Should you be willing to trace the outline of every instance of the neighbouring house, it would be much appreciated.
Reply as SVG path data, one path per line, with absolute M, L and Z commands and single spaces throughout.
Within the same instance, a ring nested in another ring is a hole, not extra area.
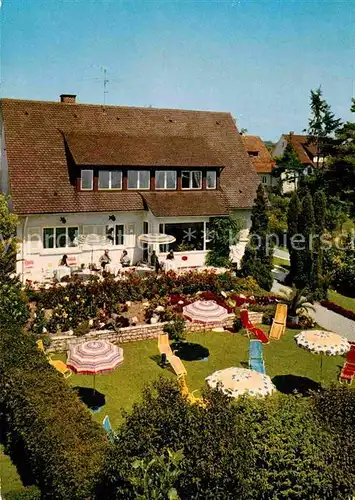
M 283 156 L 287 144 L 291 144 L 293 147 L 297 155 L 299 160 L 304 166 L 303 175 L 311 175 L 315 168 L 325 165 L 326 159 L 324 155 L 317 154 L 317 149 L 316 144 L 310 142 L 307 135 L 302 135 L 294 134 L 294 132 L 289 132 L 289 134 L 282 134 L 273 151 L 273 156 L 275 159 Z M 297 187 L 299 176 L 295 176 L 294 174 L 290 175 L 285 171 L 281 176 L 282 186 L 282 190 L 284 193 L 294 191 Z
M 243 133 L 242 138 L 245 148 L 260 179 L 263 185 L 267 187 L 277 186 L 277 178 L 274 177 L 272 173 L 275 166 L 275 161 L 266 146 L 262 139 L 259 136 L 245 135 Z
M 49 102 L 7 99 L 1 100 L 1 171 L 2 191 L 11 196 L 11 210 L 19 216 L 18 237 L 20 241 L 17 269 L 24 279 L 39 279 L 56 267 L 64 253 L 71 264 L 87 266 L 92 258 L 96 263 L 105 248 L 109 248 L 113 262 L 119 262 L 123 249 L 127 250 L 132 263 L 147 259 L 152 247 L 141 244 L 136 237 L 142 233 L 166 233 L 175 237 L 176 241 L 170 246 L 175 252 L 177 267 L 195 267 L 204 265 L 205 257 L 209 247 L 208 225 L 211 217 L 233 215 L 242 219 L 244 224 L 239 243 L 230 247 L 234 261 L 238 261 L 243 254 L 250 225 L 251 209 L 259 181 L 243 145 L 243 141 L 229 113 L 78 104 L 75 95 L 63 94 L 58 102 Z M 92 246 L 81 241 L 90 235 L 97 235 L 99 240 Z M 165 259 L 168 248 L 155 246 L 160 258 Z

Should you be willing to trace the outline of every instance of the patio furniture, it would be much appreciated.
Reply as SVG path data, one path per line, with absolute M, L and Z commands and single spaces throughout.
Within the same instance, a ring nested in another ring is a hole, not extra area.
M 70 277 L 71 273 L 71 271 L 70 267 L 63 266 L 59 266 L 53 269 L 54 278 L 61 282 L 61 279 L 67 276 Z
M 189 321 L 196 322 L 206 324 L 213 324 L 224 320 L 228 317 L 228 313 L 227 309 L 219 305 L 213 300 L 199 300 L 188 305 L 183 307 L 183 314 Z
M 262 344 L 260 340 L 249 340 L 249 368 L 258 372 L 262 374 L 266 374 L 265 367 L 264 358 L 263 360 Z
M 158 346 L 160 354 L 164 354 L 167 356 L 166 357 L 174 355 L 173 354 L 170 344 L 169 343 L 169 335 L 166 333 L 162 333 L 164 334 L 159 334 L 158 339 Z
M 249 395 L 257 397 L 264 397 L 273 393 L 276 389 L 269 376 L 249 369 L 233 367 L 217 371 L 205 379 L 212 388 L 219 388 L 226 395 L 236 398 L 242 395 Z
M 339 382 L 341 383 L 345 382 L 349 384 L 351 384 L 355 376 L 355 344 L 351 344 L 350 349 L 351 350 L 347 353 L 347 357 L 345 361 L 339 377 Z
M 51 355 L 45 352 L 44 345 L 42 340 L 40 340 L 36 341 L 36 342 L 38 349 L 42 351 L 46 357 L 49 363 L 50 364 L 65 378 L 69 378 L 72 374 L 72 372 L 65 363 L 60 360 L 52 360 Z
M 110 420 L 108 415 L 106 415 L 103 420 L 103 426 L 106 432 L 107 432 L 108 438 L 112 444 L 114 442 L 116 436 L 116 434 L 113 430 L 111 425 Z
M 287 316 L 287 309 L 288 309 L 286 304 L 278 303 L 276 309 L 275 316 L 271 327 L 269 335 L 269 339 L 279 340 L 281 336 L 285 333 Z
M 242 327 L 247 330 L 247 334 L 251 333 L 257 337 L 263 343 L 268 343 L 269 341 L 268 337 L 265 334 L 260 328 L 258 328 L 250 322 L 249 318 L 248 311 L 247 309 L 242 309 L 240 312 L 240 318 L 242 323 Z
M 76 373 L 80 374 L 93 375 L 94 379 L 94 392 L 95 390 L 95 378 L 97 374 L 113 371 L 117 366 L 123 362 L 123 349 L 107 341 L 99 340 L 94 340 L 81 343 L 80 344 L 70 345 L 67 363 L 68 367 L 72 369 Z
M 186 369 L 184 365 L 179 357 L 173 354 L 174 355 L 167 356 L 168 361 L 175 373 L 178 377 L 182 375 L 187 375 L 187 373 Z

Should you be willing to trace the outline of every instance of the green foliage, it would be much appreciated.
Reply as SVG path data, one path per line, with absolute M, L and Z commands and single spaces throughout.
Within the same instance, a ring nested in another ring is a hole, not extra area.
M 310 287 L 313 293 L 314 298 L 318 300 L 325 298 L 327 294 L 327 281 L 324 275 L 324 253 L 322 245 L 322 237 L 324 234 L 325 228 L 326 206 L 326 197 L 324 191 L 316 191 L 313 197 L 314 213 L 315 218 L 314 231 L 315 232 L 313 240 L 313 265 L 311 274 Z
M 300 161 L 296 152 L 290 140 L 287 144 L 282 157 L 276 159 L 276 166 L 274 170 L 274 175 L 279 176 L 283 173 L 285 173 L 287 181 L 294 183 L 296 186 L 298 180 L 303 174 L 304 169 L 304 165 Z
M 4 500 L 40 500 L 41 498 L 40 490 L 34 485 L 32 485 L 12 492 L 12 491 L 6 494 L 4 498 L 6 499 Z
M 247 246 L 241 264 L 241 274 L 244 276 L 253 276 L 260 286 L 262 288 L 269 291 L 272 286 L 273 280 L 271 272 L 272 270 L 272 248 L 270 248 L 271 243 L 269 237 L 269 218 L 267 212 L 267 199 L 262 185 L 260 184 L 257 191 L 257 195 L 253 206 L 251 219 L 252 223 L 251 230 L 251 241 Z
M 15 271 L 16 258 L 17 242 L 15 237 L 18 220 L 17 216 L 10 213 L 8 206 L 9 202 L 9 198 L 0 194 L 0 282 L 4 283 L 10 281 L 10 274 Z
M 20 283 L 15 281 L 11 282 L 7 281 L 3 282 L 0 281 L 0 327 L 3 326 L 13 324 L 19 324 L 23 326 L 26 322 L 28 317 L 28 312 L 25 301 L 26 297 L 24 293 L 22 292 Z
M 167 453 L 153 458 L 149 460 L 135 460 L 132 465 L 133 473 L 129 479 L 134 488 L 134 492 L 137 500 L 180 500 L 174 485 L 181 473 L 179 465 L 183 458 L 182 451 L 174 452 L 167 448 Z
M 269 230 L 271 234 L 275 234 L 277 236 L 280 246 L 284 243 L 285 234 L 287 231 L 287 219 L 288 207 L 290 202 L 290 198 L 270 193 L 269 196 L 269 200 L 271 205 L 268 210 L 269 224 Z
M 100 485 L 97 492 L 97 498 L 136 498 L 131 486 L 132 462 L 136 460 L 145 465 L 166 454 L 167 450 L 182 452 L 183 457 L 179 464 L 179 474 L 172 485 L 181 498 L 231 500 L 236 498 L 262 500 L 269 498 L 287 499 L 294 498 L 347 498 L 354 490 L 354 468 L 347 467 L 346 474 L 341 472 L 342 464 L 338 447 L 342 432 L 340 424 L 329 429 L 320 412 L 315 411 L 312 397 L 308 398 L 281 395 L 264 399 L 240 398 L 235 401 L 217 390 L 206 389 L 204 396 L 207 405 L 206 409 L 188 403 L 181 395 L 173 381 L 161 380 L 145 391 L 142 403 L 135 405 L 131 414 L 125 416 L 125 421 L 118 431 L 118 438 L 108 452 L 102 470 Z M 348 449 L 353 450 L 354 437 Z
M 315 310 L 312 304 L 313 300 L 312 296 L 308 294 L 306 289 L 297 289 L 294 285 L 290 294 L 284 296 L 284 301 L 288 306 L 288 316 L 298 316 L 302 312 L 307 312 L 310 310 Z
M 241 225 L 239 221 L 232 217 L 213 217 L 209 224 L 208 230 L 211 241 L 211 247 L 206 256 L 206 265 L 218 267 L 228 267 L 231 265 L 230 252 L 230 245 L 233 244 L 233 245 L 237 244 L 239 234 L 241 227 Z
M 45 499 L 49 498 L 78 500 L 89 498 L 94 485 L 106 446 L 105 435 L 101 427 L 91 419 L 91 415 L 72 390 L 49 363 L 44 355 L 37 347 L 33 336 L 21 332 L 18 328 L 12 327 L 1 331 L 0 340 L 0 350 L 2 354 L 0 369 L 0 377 L 2 381 L 0 396 L 1 420 L 6 450 L 14 462 L 31 475 L 33 482 L 41 489 L 41 498 Z
M 176 342 L 180 342 L 184 340 L 185 339 L 186 329 L 185 321 L 183 317 L 181 316 L 175 316 L 171 323 L 168 323 L 168 324 L 164 326 L 164 332 L 168 333 L 169 335 L 169 339 L 170 339 Z

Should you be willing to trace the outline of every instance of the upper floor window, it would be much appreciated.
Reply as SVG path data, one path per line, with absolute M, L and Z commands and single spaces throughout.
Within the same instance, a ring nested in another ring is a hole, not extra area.
M 81 189 L 84 190 L 92 190 L 93 188 L 93 171 L 92 169 L 90 169 L 85 170 L 81 170 Z
M 216 189 L 217 180 L 217 176 L 216 171 L 207 171 L 206 182 L 206 188 L 209 189 Z
M 98 180 L 98 188 L 101 189 L 122 189 L 122 172 L 118 170 L 108 171 L 110 170 L 101 170 L 99 171 Z
M 71 247 L 77 246 L 78 227 L 58 227 L 54 228 L 53 227 L 49 228 L 43 228 L 43 248 L 46 249 L 62 248 Z
M 263 175 L 265 176 L 262 176 L 262 182 L 263 184 L 267 184 L 268 182 L 267 176 Z
M 202 187 L 202 172 L 200 171 L 182 171 L 182 189 L 201 189 Z
M 248 155 L 251 157 L 258 157 L 259 154 L 258 151 L 248 151 Z
M 150 187 L 150 171 L 148 170 L 129 170 L 128 173 L 128 178 L 127 185 L 128 189 L 149 189 Z
M 172 171 L 168 170 L 169 171 L 156 171 L 155 178 L 155 185 L 156 189 L 176 189 L 177 179 L 177 175 L 176 171 Z

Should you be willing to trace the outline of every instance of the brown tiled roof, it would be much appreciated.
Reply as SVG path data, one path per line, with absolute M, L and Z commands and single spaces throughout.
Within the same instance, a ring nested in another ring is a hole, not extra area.
M 245 151 L 241 138 L 229 113 L 190 111 L 181 110 L 74 104 L 51 102 L 2 99 L 1 108 L 4 126 L 7 158 L 9 169 L 9 187 L 12 198 L 14 212 L 20 214 L 80 212 L 123 210 L 144 210 L 143 202 L 139 193 L 109 192 L 77 192 L 73 181 L 70 181 L 68 159 L 63 132 L 69 135 L 75 133 L 86 134 L 123 135 L 139 137 L 152 136 L 164 138 L 168 136 L 202 140 L 225 167 L 221 175 L 221 188 L 225 194 L 230 208 L 248 208 L 252 206 L 259 180 Z
M 291 143 L 301 163 L 308 165 L 314 165 L 313 158 L 316 154 L 316 145 L 309 142 L 308 136 L 304 135 L 289 134 L 287 135 L 284 134 L 283 136 L 287 141 Z
M 200 167 L 223 167 L 222 163 L 208 146 L 204 139 L 200 137 L 156 136 L 132 136 L 120 134 L 75 133 L 64 134 L 70 151 L 76 164 L 80 165 L 113 166 L 127 166 Z
M 271 154 L 268 150 L 265 144 L 259 136 L 242 135 L 243 142 L 248 153 L 258 153 L 258 156 L 251 156 L 252 163 L 255 169 L 258 173 L 271 173 L 275 165 L 275 162 L 272 158 Z
M 161 193 L 153 192 L 141 193 L 146 205 L 156 217 L 181 216 L 204 216 L 227 215 L 229 212 L 227 201 L 222 192 L 218 191 L 200 191 L 186 192 L 171 192 Z

